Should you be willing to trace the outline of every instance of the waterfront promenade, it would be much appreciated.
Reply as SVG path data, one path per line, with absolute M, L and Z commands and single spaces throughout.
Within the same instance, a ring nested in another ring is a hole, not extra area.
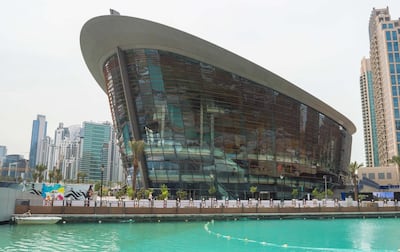
M 115 200 L 90 201 L 88 206 L 86 201 L 55 201 L 51 203 L 35 201 L 16 206 L 14 216 L 22 214 L 30 210 L 33 215 L 42 216 L 61 216 L 64 222 L 148 222 L 175 221 L 200 221 L 213 219 L 218 220 L 259 219 L 328 218 L 374 218 L 389 217 L 396 218 L 400 217 L 400 208 L 397 201 L 358 202 L 350 200 L 340 201 L 329 200 L 325 201 L 309 200 L 288 200 L 284 201 L 274 200 L 248 200 L 244 201 L 236 200 L 184 200 L 180 201 L 174 200 L 127 200 L 121 201 Z

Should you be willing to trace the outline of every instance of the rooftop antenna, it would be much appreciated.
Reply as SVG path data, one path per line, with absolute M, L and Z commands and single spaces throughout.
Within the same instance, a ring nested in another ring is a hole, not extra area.
M 119 15 L 121 14 L 117 11 L 113 9 L 110 9 L 110 15 Z

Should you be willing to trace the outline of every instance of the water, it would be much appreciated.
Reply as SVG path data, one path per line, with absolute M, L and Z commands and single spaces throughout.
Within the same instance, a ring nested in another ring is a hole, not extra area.
M 117 223 L 60 224 L 52 225 L 0 225 L 0 251 L 81 251 L 183 251 L 323 251 L 398 251 L 400 247 L 400 219 L 384 218 L 386 219 L 346 219 L 304 220 L 300 219 L 292 220 L 257 220 L 219 221 L 201 222 Z

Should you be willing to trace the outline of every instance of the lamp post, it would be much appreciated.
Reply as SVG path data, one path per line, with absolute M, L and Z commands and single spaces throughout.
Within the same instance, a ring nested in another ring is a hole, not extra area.
M 283 187 L 283 182 L 282 184 L 284 177 L 283 175 L 280 175 L 281 183 L 281 193 L 282 195 L 283 193 L 283 196 L 281 195 L 282 198 L 281 199 L 281 203 L 285 202 L 284 201 L 284 196 Z
M 327 177 L 325 174 L 323 177 L 324 179 L 324 184 L 325 182 L 324 186 L 325 185 L 324 189 L 325 195 L 325 202 L 327 199 Z
M 102 202 L 103 186 L 103 177 L 104 169 L 104 165 L 102 165 L 101 168 L 101 177 L 100 192 L 100 206 L 102 206 Z

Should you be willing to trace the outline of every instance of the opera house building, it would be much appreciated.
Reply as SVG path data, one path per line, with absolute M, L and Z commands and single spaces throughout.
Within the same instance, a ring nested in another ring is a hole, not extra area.
M 256 188 L 257 193 L 276 199 L 292 197 L 291 193 L 297 189 L 299 198 L 317 188 L 323 190 L 325 181 L 331 190 L 342 185 L 350 160 L 352 136 L 357 129 L 350 120 L 317 98 L 273 73 L 235 54 L 202 39 L 170 27 L 142 19 L 118 15 L 108 15 L 92 18 L 82 28 L 80 40 L 83 57 L 92 75 L 108 97 L 113 121 L 117 134 L 125 167 L 132 167 L 132 152 L 128 141 L 143 140 L 145 144 L 144 154 L 140 157 L 139 184 L 146 188 L 159 188 L 163 184 L 167 185 L 173 197 L 177 190 L 185 190 L 192 199 L 213 195 L 218 198 L 246 199 L 252 196 L 250 188 Z

